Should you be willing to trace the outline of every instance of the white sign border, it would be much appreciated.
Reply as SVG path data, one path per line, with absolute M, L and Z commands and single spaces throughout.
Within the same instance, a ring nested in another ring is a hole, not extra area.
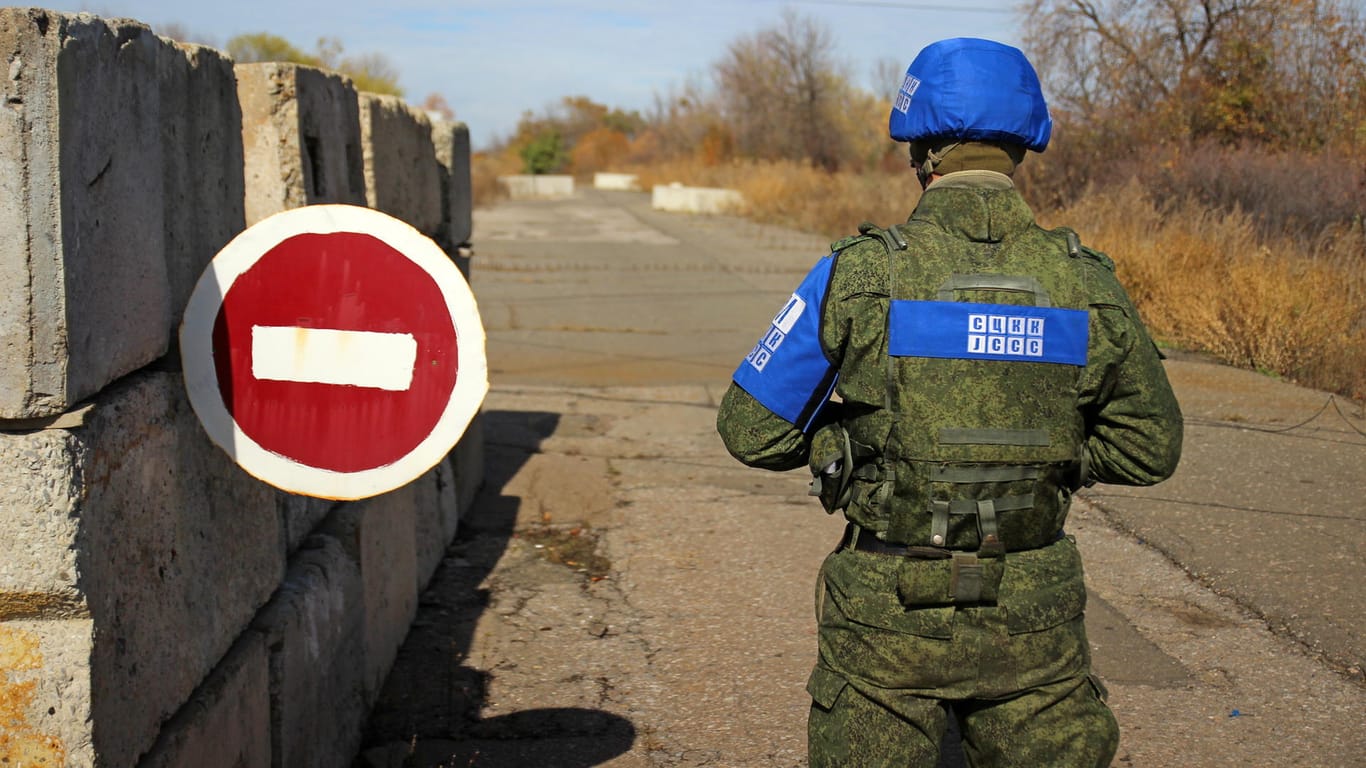
M 218 253 L 200 277 L 187 304 L 179 334 L 183 373 L 190 403 L 211 440 L 249 474 L 283 491 L 336 500 L 355 500 L 375 496 L 405 486 L 439 463 L 452 449 L 482 406 L 488 387 L 485 333 L 474 296 L 462 273 L 436 243 L 406 223 L 372 208 L 326 203 L 287 210 L 260 221 L 239 234 Z M 429 435 L 402 458 L 388 465 L 355 472 L 341 472 L 309 466 L 263 448 L 243 432 L 229 413 L 219 389 L 213 347 L 213 328 L 224 297 L 235 281 L 269 251 L 288 238 L 303 234 L 330 234 L 340 232 L 354 232 L 376 237 L 424 270 L 435 281 L 443 296 L 457 336 L 457 380 L 447 406 Z

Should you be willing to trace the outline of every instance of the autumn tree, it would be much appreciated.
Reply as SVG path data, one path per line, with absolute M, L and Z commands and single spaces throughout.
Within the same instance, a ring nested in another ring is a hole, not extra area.
M 1124 141 L 1170 138 L 1211 139 L 1232 143 L 1249 140 L 1310 149 L 1337 141 L 1360 142 L 1366 125 L 1366 38 L 1361 21 L 1335 0 L 1166 0 L 1152 3 L 1135 0 L 1033 0 L 1027 5 L 1026 44 L 1050 95 L 1054 109 L 1076 125 L 1097 127 Z
M 723 117 L 734 133 L 736 149 L 747 157 L 804 159 L 830 171 L 839 168 L 846 160 L 846 138 L 837 127 L 845 96 L 851 89 L 844 67 L 835 58 L 830 31 L 811 19 L 787 9 L 778 24 L 733 42 L 714 70 Z
M 398 83 L 398 71 L 383 54 L 375 53 L 347 56 L 340 41 L 335 38 L 323 37 L 318 40 L 313 52 L 304 51 L 283 37 L 265 32 L 241 34 L 229 40 L 227 46 L 228 52 L 237 62 L 259 62 L 272 61 L 291 62 L 319 68 L 334 70 L 348 76 L 360 91 L 403 96 L 403 90 Z

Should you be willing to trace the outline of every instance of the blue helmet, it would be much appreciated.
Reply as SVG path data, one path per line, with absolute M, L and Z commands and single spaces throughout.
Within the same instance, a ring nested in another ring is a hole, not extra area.
M 888 118 L 891 138 L 902 143 L 937 138 L 1018 144 L 1037 152 L 1045 150 L 1051 134 L 1052 123 L 1035 70 L 1019 49 L 992 41 L 972 38 L 956 38 L 935 42 L 923 49 L 910 65 Z

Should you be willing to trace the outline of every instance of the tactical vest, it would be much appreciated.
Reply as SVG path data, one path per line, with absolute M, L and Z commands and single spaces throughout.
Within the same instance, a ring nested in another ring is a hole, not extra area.
M 887 231 L 867 230 L 861 241 L 847 242 L 835 265 L 831 293 L 850 290 L 840 277 L 858 271 L 850 280 L 886 279 L 887 321 L 879 337 L 852 340 L 862 351 L 846 352 L 837 388 L 846 405 L 842 422 L 850 442 L 853 461 L 852 488 L 845 513 L 848 519 L 887 542 L 990 554 L 1042 547 L 1058 539 L 1082 468 L 1085 424 L 1076 404 L 1088 347 L 1088 292 L 1076 259 L 1097 256 L 1081 250 L 1072 233 L 1046 231 L 1032 225 L 1003 242 L 974 242 L 914 218 Z

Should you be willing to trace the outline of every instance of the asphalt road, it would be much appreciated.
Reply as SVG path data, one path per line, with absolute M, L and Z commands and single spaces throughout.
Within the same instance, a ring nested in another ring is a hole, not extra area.
M 735 366 L 812 263 L 827 251 L 828 239 L 732 219 L 651 211 L 647 194 L 585 191 L 570 201 L 505 203 L 476 213 L 472 281 L 486 328 L 492 390 L 485 406 L 489 480 L 431 588 L 366 736 L 365 765 L 803 766 L 805 679 L 815 654 L 811 594 L 816 569 L 841 527 L 805 496 L 806 477 L 749 470 L 727 457 L 713 431 L 714 407 Z M 1068 530 L 1078 537 L 1088 569 L 1088 627 L 1098 670 L 1124 731 L 1117 766 L 1365 766 L 1363 660 L 1362 499 L 1366 497 L 1366 425 L 1358 406 L 1272 379 L 1183 356 L 1167 365 L 1187 417 L 1186 454 L 1175 478 L 1150 490 L 1097 486 L 1076 505 Z

